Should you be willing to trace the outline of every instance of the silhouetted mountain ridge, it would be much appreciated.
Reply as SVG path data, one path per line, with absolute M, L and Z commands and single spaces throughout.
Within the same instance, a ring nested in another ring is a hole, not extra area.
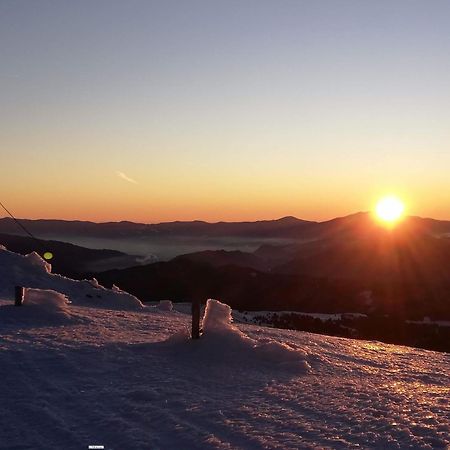
M 58 234 L 77 235 L 86 235 L 94 237 L 102 237 L 171 236 L 202 236 L 215 237 L 219 236 L 234 237 L 263 237 L 286 238 L 295 237 L 298 232 L 317 223 L 289 217 L 285 217 L 280 219 L 250 222 L 223 222 L 211 223 L 203 221 L 184 221 L 166 222 L 155 224 L 147 224 L 128 222 L 117 222 L 97 223 L 85 221 L 73 221 L 41 219 L 37 220 L 19 219 L 32 233 L 40 235 Z M 20 230 L 11 218 L 1 218 L 0 223 L 0 232 L 18 234 Z
M 148 298 L 161 299 L 176 294 L 175 300 L 188 299 L 193 295 L 217 296 L 238 307 L 245 309 L 291 309 L 320 312 L 353 311 L 367 313 L 377 311 L 412 318 L 427 316 L 450 318 L 450 239 L 437 236 L 429 231 L 429 222 L 414 218 L 409 218 L 390 230 L 377 223 L 367 214 L 359 214 L 324 223 L 321 232 L 315 238 L 284 245 L 264 245 L 254 252 L 205 251 L 182 255 L 166 263 L 99 274 L 99 279 L 122 286 Z M 363 292 L 371 292 L 372 303 L 366 304 L 360 295 Z M 165 283 L 159 283 L 157 274 L 164 274 Z
M 362 232 L 369 223 L 374 222 L 370 213 L 363 212 L 321 222 L 309 221 L 287 216 L 279 219 L 248 222 L 221 222 L 211 223 L 203 221 L 180 221 L 151 224 L 136 223 L 127 221 L 98 223 L 86 221 L 51 220 L 43 219 L 35 220 L 19 219 L 32 233 L 39 236 L 58 235 L 79 235 L 104 238 L 137 237 L 189 236 L 194 237 L 242 237 L 265 238 L 306 239 L 322 238 L 330 234 Z M 444 221 L 426 218 L 410 217 L 404 220 L 416 228 L 428 233 L 443 234 L 450 233 L 450 221 Z M 0 232 L 11 234 L 22 234 L 11 218 L 1 218 L 0 223 Z

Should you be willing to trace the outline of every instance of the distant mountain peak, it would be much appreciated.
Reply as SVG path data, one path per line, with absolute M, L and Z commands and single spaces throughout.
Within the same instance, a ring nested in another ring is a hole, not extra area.
M 300 219 L 299 219 L 293 216 L 287 216 L 280 218 L 275 221 L 282 222 L 296 222 L 305 221 Z

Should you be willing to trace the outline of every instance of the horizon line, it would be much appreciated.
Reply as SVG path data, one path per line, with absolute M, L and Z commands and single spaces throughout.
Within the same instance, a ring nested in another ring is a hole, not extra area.
M 186 220 L 178 220 L 154 222 L 138 222 L 130 220 L 122 220 L 98 221 L 78 219 L 36 218 L 38 219 L 22 218 L 17 218 L 17 220 L 30 221 L 43 221 L 78 222 L 91 223 L 100 225 L 104 224 L 121 223 L 130 223 L 138 225 L 157 225 L 173 223 L 195 223 L 199 222 L 213 225 L 218 224 L 254 223 L 261 222 L 273 222 L 291 219 L 301 222 L 318 223 L 325 223 L 334 220 L 365 214 L 371 214 L 371 211 L 358 211 L 358 212 L 333 217 L 329 219 L 321 220 L 311 220 L 299 218 L 291 215 L 283 216 L 278 218 L 247 220 L 235 220 L 229 221 L 225 220 L 213 221 L 209 221 L 200 219 Z M 414 218 L 429 220 L 443 221 L 445 222 L 450 221 L 450 219 L 436 219 L 432 217 L 424 217 L 416 215 L 408 215 L 403 219 Z M 5 216 L 0 218 L 0 220 L 13 220 L 11 217 Z

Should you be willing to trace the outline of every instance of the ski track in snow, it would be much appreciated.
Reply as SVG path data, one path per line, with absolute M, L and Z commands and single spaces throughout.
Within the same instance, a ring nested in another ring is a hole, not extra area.
M 165 340 L 189 326 L 189 317 L 179 312 L 110 310 L 71 305 L 70 310 L 77 321 L 56 323 L 0 322 L 0 404 L 2 408 L 0 427 L 0 450 L 45 449 L 87 449 L 88 445 L 104 445 L 106 449 L 218 449 L 381 448 L 445 448 L 450 445 L 450 355 L 375 342 L 360 341 L 240 324 L 239 329 L 254 340 L 270 339 L 290 345 L 302 355 L 306 365 L 282 364 L 268 360 L 257 352 L 212 340 L 206 335 L 198 341 L 188 341 L 181 335 Z M 0 310 L 8 303 L 0 301 Z

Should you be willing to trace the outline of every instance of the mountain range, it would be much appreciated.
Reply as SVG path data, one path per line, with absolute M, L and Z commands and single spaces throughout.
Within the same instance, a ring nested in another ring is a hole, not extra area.
M 354 214 L 322 222 L 308 221 L 289 216 L 274 220 L 269 220 L 249 222 L 223 222 L 211 223 L 203 221 L 180 221 L 151 224 L 136 223 L 127 221 L 98 223 L 86 221 L 75 221 L 40 219 L 36 220 L 20 219 L 21 224 L 38 236 L 59 235 L 80 235 L 105 238 L 182 236 L 197 237 L 237 237 L 285 239 L 311 239 L 325 236 L 339 232 L 344 233 L 362 232 L 369 222 L 373 222 L 371 214 L 366 212 L 361 212 Z M 404 220 L 411 228 L 438 235 L 450 234 L 450 221 L 437 220 L 428 218 L 409 217 Z M 17 224 L 10 218 L 0 218 L 0 233 L 18 234 Z
M 112 242 L 138 237 L 137 242 L 156 241 L 160 236 L 177 246 L 184 239 L 196 239 L 202 244 L 213 238 L 233 239 L 252 238 L 257 244 L 254 251 L 216 249 L 179 254 L 170 260 L 141 265 L 137 258 L 122 253 L 73 247 L 59 248 L 57 253 L 72 262 L 70 268 L 55 264 L 54 270 L 72 276 L 95 277 L 107 286 L 117 285 L 145 301 L 169 299 L 180 301 L 196 298 L 204 300 L 209 297 L 220 298 L 236 308 L 254 310 L 292 310 L 318 312 L 349 312 L 392 314 L 414 319 L 426 316 L 450 319 L 450 222 L 414 217 L 408 217 L 391 229 L 382 226 L 368 213 L 359 213 L 325 222 L 309 222 L 290 217 L 269 221 L 232 223 L 178 222 L 149 225 L 127 222 L 98 224 L 86 222 L 46 221 L 23 221 L 24 225 L 35 234 L 44 235 L 78 233 L 85 237 L 104 238 L 104 232 Z M 10 219 L 0 219 L 0 231 L 18 232 Z M 26 251 L 31 250 L 34 244 L 27 241 Z M 106 260 L 108 264 L 87 264 Z M 0 243 L 6 243 L 4 234 L 0 239 Z M 42 245 L 50 249 L 48 241 Z M 109 264 L 120 260 L 120 265 Z

